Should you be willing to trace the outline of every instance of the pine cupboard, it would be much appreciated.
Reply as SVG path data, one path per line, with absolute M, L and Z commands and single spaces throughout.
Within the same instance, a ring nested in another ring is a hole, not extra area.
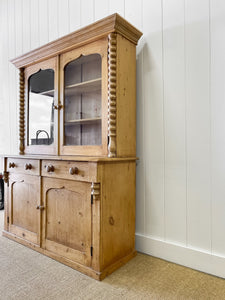
M 142 33 L 117 14 L 115 14 L 12 60 L 13 64 L 20 70 L 20 84 L 19 105 L 20 109 L 19 126 L 19 156 L 4 156 L 4 177 L 6 194 L 5 205 L 5 219 L 3 235 L 72 267 L 96 279 L 100 280 L 135 256 L 135 184 L 136 162 L 136 45 Z

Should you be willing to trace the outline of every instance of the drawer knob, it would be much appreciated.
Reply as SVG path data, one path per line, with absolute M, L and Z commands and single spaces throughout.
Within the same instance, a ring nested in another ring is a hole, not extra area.
M 46 171 L 49 172 L 54 172 L 55 169 L 53 165 L 49 165 L 46 167 Z
M 15 167 L 15 163 L 14 162 L 10 163 L 12 162 L 9 163 L 9 168 L 14 168 Z
M 79 171 L 77 167 L 71 167 L 69 170 L 69 174 L 73 175 L 78 174 Z
M 31 170 L 32 169 L 32 165 L 30 163 L 26 163 L 24 166 L 24 169 L 27 170 Z

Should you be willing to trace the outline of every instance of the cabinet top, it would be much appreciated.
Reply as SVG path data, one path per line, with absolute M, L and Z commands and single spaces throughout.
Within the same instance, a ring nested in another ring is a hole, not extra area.
M 140 159 L 137 157 L 118 157 L 114 158 L 104 157 L 84 156 L 64 156 L 36 155 L 1 155 L 0 159 L 1 158 L 23 159 L 27 160 L 31 159 L 44 160 L 71 161 L 90 162 L 109 162 L 107 163 L 113 162 L 134 161 L 136 161 Z
M 11 60 L 12 63 L 18 68 L 24 67 L 51 57 L 62 53 L 80 46 L 94 41 L 106 37 L 110 33 L 114 32 L 120 34 L 127 39 L 136 45 L 139 39 L 142 35 L 142 33 L 132 25 L 119 15 L 116 13 L 111 15 L 92 24 L 78 30 L 42 46 L 22 55 Z

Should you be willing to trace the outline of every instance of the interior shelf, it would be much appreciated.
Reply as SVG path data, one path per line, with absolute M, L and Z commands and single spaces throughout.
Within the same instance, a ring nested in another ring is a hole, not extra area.
M 66 121 L 65 124 L 64 122 L 65 126 L 70 126 L 80 124 L 90 124 L 95 123 L 101 121 L 101 117 L 96 117 L 98 118 L 90 118 L 82 119 L 72 120 Z
M 39 95 L 44 95 L 52 97 L 54 97 L 54 89 L 52 90 L 50 90 L 39 93 Z
M 79 94 L 83 92 L 87 93 L 89 92 L 100 91 L 101 89 L 101 78 L 97 78 L 97 79 L 87 81 L 71 85 L 66 86 L 65 88 L 65 92 L 67 96 Z

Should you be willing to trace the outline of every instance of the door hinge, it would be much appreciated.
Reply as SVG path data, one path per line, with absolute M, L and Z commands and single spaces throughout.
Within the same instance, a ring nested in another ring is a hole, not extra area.
M 9 225 L 9 216 L 7 216 L 7 222 Z
M 91 245 L 90 250 L 91 258 L 93 255 L 93 245 L 92 247 Z
M 93 204 L 93 194 L 91 194 L 91 204 Z

